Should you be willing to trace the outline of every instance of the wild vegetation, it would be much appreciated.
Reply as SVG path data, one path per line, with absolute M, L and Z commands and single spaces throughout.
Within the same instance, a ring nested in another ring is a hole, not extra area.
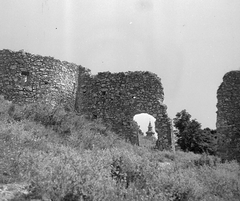
M 183 111 L 177 113 L 175 118 L 173 119 L 174 125 L 174 126 L 177 130 L 176 134 L 177 140 L 177 145 L 184 151 L 190 151 L 196 153 L 207 153 L 212 155 L 216 155 L 217 149 L 217 135 L 216 130 L 212 130 L 208 128 L 204 128 L 204 129 L 201 128 L 201 124 L 195 119 L 191 119 L 191 115 L 185 110 L 181 110 Z
M 21 201 L 33 199 L 60 201 L 97 200 L 123 200 L 190 201 L 238 201 L 240 197 L 240 167 L 236 161 L 226 161 L 222 163 L 219 157 L 204 154 L 196 154 L 189 152 L 177 151 L 175 155 L 168 151 L 159 151 L 154 148 L 154 140 L 146 138 L 140 135 L 140 146 L 134 146 L 124 141 L 102 124 L 100 120 L 90 121 L 70 109 L 60 105 L 56 108 L 40 103 L 31 104 L 23 106 L 16 105 L 1 98 L 0 103 L 0 184 L 19 183 L 28 183 L 28 194 L 16 196 L 12 201 Z

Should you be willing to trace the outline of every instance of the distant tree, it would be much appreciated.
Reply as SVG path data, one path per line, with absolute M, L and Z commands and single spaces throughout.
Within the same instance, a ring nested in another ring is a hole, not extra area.
M 182 111 L 177 113 L 176 116 L 176 118 L 174 118 L 174 124 L 175 128 L 176 128 L 180 131 L 178 132 L 183 132 L 188 125 L 189 125 L 191 117 L 191 116 L 185 109 L 183 110 Z
M 176 116 L 173 121 L 174 123 L 174 127 L 179 130 L 176 133 L 177 139 L 177 143 L 182 150 L 185 151 L 191 151 L 195 153 L 201 153 L 206 152 L 210 154 L 214 154 L 215 152 L 215 138 L 214 131 L 208 128 L 202 130 L 201 128 L 201 124 L 195 119 L 191 120 L 191 116 L 186 110 L 182 110 L 182 111 L 177 113 Z

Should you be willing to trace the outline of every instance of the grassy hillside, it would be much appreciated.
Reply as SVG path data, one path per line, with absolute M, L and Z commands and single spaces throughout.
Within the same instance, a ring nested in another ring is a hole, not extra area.
M 122 200 L 191 201 L 224 201 L 228 200 L 235 201 L 240 200 L 240 168 L 238 163 L 234 161 L 222 163 L 217 157 L 182 152 L 178 151 L 175 156 L 170 152 L 162 152 L 152 149 L 155 143 L 150 139 L 140 136 L 140 146 L 133 146 L 120 139 L 98 121 L 92 122 L 66 108 L 60 106 L 55 109 L 40 103 L 23 106 L 17 106 L 1 98 L 0 103 L 0 184 L 27 184 L 28 195 L 17 195 L 11 200 L 29 200 L 34 198 L 43 200 L 64 201 L 91 200 Z

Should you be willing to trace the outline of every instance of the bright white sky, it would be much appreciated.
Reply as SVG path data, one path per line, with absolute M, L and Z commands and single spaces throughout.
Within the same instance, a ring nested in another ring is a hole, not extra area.
M 20 0 L 0 0 L 0 49 L 10 49 L 16 51 L 23 49 L 27 52 L 48 56 L 82 65 L 92 70 L 94 74 L 101 71 L 109 71 L 114 72 L 125 71 L 146 70 L 154 72 L 162 79 L 165 95 L 165 103 L 168 107 L 168 113 L 171 118 L 175 117 L 176 113 L 185 109 L 205 127 L 215 128 L 216 118 L 216 93 L 223 76 L 227 71 L 240 69 L 240 0 L 234 0 Z M 148 124 L 149 116 L 145 121 L 145 129 Z

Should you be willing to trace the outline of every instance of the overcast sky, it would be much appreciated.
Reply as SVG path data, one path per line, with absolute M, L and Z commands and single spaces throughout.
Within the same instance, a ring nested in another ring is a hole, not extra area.
M 23 49 L 28 52 L 45 56 L 52 56 L 57 59 L 69 61 L 90 68 L 93 74 L 103 71 L 109 71 L 113 72 L 142 70 L 156 73 L 162 80 L 165 96 L 165 103 L 168 107 L 168 114 L 172 118 L 180 111 L 185 109 L 205 127 L 215 128 L 216 120 L 216 93 L 224 74 L 231 70 L 236 70 L 240 68 L 240 0 L 235 0 L 0 0 L 0 49 L 10 49 L 16 51 Z M 143 121 L 149 121 L 148 117 Z

